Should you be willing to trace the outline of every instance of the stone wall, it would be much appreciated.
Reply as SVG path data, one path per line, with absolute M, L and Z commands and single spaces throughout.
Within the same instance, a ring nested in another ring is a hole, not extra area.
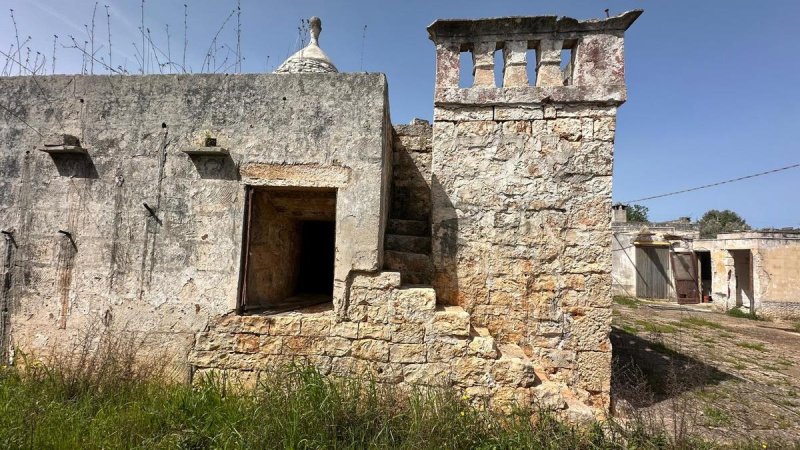
M 72 76 L 0 78 L 0 88 L 6 109 L 0 112 L 0 229 L 10 232 L 9 239 L 0 242 L 4 256 L 2 302 L 10 309 L 2 347 L 35 353 L 66 344 L 92 321 L 103 322 L 101 327 L 150 334 L 159 349 L 168 349 L 182 366 L 196 333 L 205 329 L 209 321 L 237 308 L 245 185 L 298 186 L 337 189 L 336 304 L 343 309 L 353 272 L 380 271 L 391 173 L 391 127 L 388 121 L 387 84 L 382 74 Z M 50 155 L 39 150 L 46 144 L 64 144 L 52 133 L 65 133 L 78 138 L 87 155 Z M 229 155 L 191 157 L 183 152 L 205 146 L 205 137 L 213 137 Z
M 437 21 L 427 29 L 437 48 L 432 174 L 432 253 L 435 270 L 434 286 L 441 304 L 462 306 L 470 315 L 472 326 L 486 328 L 498 343 L 517 345 L 541 372 L 536 388 L 539 393 L 551 390 L 569 401 L 560 405 L 576 412 L 586 407 L 600 414 L 609 403 L 611 348 L 608 336 L 611 320 L 611 234 L 610 223 L 612 162 L 617 107 L 625 101 L 623 32 L 640 13 L 633 12 L 602 21 L 581 22 L 553 17 Z M 460 89 L 459 60 L 462 50 L 473 53 L 474 86 Z M 537 76 L 535 86 L 525 77 L 528 48 L 537 50 Z M 494 51 L 504 50 L 504 86 L 495 87 Z M 562 48 L 572 47 L 572 60 L 565 71 L 560 68 Z
M 313 364 L 325 374 L 366 377 L 381 383 L 453 387 L 461 390 L 477 404 L 503 408 L 530 403 L 537 378 L 533 366 L 520 347 L 511 344 L 499 346 L 486 329 L 471 326 L 469 314 L 458 306 L 437 307 L 434 289 L 427 287 L 401 287 L 399 272 L 356 275 L 351 285 L 350 304 L 345 319 L 325 307 L 269 316 L 248 316 L 226 315 L 213 322 L 207 331 L 197 335 L 197 342 L 188 360 L 196 368 L 195 379 L 222 370 L 226 377 L 246 383 L 254 383 L 261 372 L 292 362 Z

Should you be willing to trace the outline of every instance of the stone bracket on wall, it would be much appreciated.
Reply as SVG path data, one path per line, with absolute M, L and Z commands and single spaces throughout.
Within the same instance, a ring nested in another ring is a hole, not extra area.
M 55 134 L 50 136 L 39 151 L 50 154 L 51 156 L 62 155 L 77 155 L 88 156 L 87 150 L 81 146 L 79 139 L 75 136 L 68 134 Z

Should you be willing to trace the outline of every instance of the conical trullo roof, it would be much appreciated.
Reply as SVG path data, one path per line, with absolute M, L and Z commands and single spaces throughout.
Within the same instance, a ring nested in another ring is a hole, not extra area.
M 308 45 L 291 56 L 276 69 L 274 73 L 334 73 L 338 71 L 330 59 L 319 46 L 319 35 L 321 31 L 321 20 L 317 17 L 313 17 L 309 19 L 311 37 L 311 41 Z

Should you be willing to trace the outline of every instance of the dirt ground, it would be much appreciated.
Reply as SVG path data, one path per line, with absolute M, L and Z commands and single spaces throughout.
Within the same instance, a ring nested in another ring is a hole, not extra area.
M 661 422 L 676 433 L 693 432 L 722 442 L 741 439 L 792 442 L 800 441 L 800 338 L 793 323 L 761 321 L 732 317 L 713 311 L 706 305 L 681 306 L 674 304 L 615 298 L 612 338 L 615 365 L 612 385 L 615 412 L 620 416 L 637 416 Z

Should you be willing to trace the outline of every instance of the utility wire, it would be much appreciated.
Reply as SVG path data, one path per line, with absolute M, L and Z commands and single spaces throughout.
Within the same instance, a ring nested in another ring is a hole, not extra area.
M 791 165 L 763 172 L 758 173 L 736 178 L 701 186 L 696 187 L 672 192 L 658 195 L 631 200 L 623 202 L 623 203 L 627 204 L 660 198 L 666 197 L 689 192 L 708 188 L 743 180 L 765 175 L 800 167 L 800 163 Z

